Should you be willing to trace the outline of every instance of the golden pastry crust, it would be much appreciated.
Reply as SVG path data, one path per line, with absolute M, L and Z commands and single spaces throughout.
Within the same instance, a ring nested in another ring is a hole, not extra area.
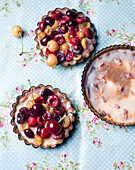
M 89 90 L 86 86 L 85 83 L 87 80 L 87 74 L 89 69 L 89 73 L 90 72 L 89 68 L 93 65 L 93 61 L 98 58 L 100 58 L 100 56 L 106 53 L 107 55 L 107 52 L 109 57 L 109 55 L 112 50 L 125 49 L 131 49 L 129 50 L 134 51 L 135 49 L 135 47 L 131 46 L 121 45 L 115 45 L 113 46 L 107 47 L 103 49 L 102 50 L 97 52 L 89 61 L 85 67 L 83 72 L 82 77 L 81 83 L 83 95 L 84 96 L 84 100 L 85 100 L 88 106 L 94 114 L 98 116 L 101 119 L 107 122 L 108 123 L 117 125 L 124 126 L 134 125 L 135 123 L 135 121 L 133 122 L 124 123 L 118 122 L 109 116 L 106 116 L 101 113 L 98 112 L 94 107 L 90 99 L 90 94 Z M 134 56 L 134 53 L 133 54 Z
M 84 59 L 89 57 L 90 55 L 90 51 L 91 53 L 94 49 L 94 45 L 96 44 L 96 40 L 97 36 L 95 28 L 93 24 L 91 23 L 89 18 L 87 16 L 86 18 L 86 22 L 89 22 L 91 26 L 91 28 L 92 28 L 94 32 L 93 31 L 94 40 L 92 41 L 91 42 L 90 46 L 89 46 L 84 55 L 83 55 L 81 60 L 76 61 L 72 60 L 71 62 L 66 62 L 66 61 L 62 63 L 60 64 L 65 67 L 69 65 L 73 66 L 74 65 L 78 63 L 84 62 L 83 61 Z M 38 43 L 37 44 L 36 48 L 41 51 L 41 56 L 44 56 L 43 51 L 43 49 L 40 49 L 40 45 L 38 39 L 38 31 L 39 29 L 38 28 L 35 30 L 36 36 L 34 40 Z M 70 8 L 66 8 L 66 7 L 64 8 L 57 8 L 54 10 L 65 11 L 66 11 Z M 42 22 L 43 21 L 45 17 L 49 16 L 51 13 L 51 12 L 50 10 L 46 16 L 45 14 L 42 18 Z M 81 12 L 78 12 L 78 15 L 85 15 Z M 93 45 L 93 48 L 89 47 L 92 45 Z M 77 10 L 73 9 L 74 10 L 77 12 Z M 38 22 L 37 26 L 39 24 Z
M 18 134 L 19 141 L 20 140 L 24 140 L 25 144 L 28 145 L 33 144 L 31 145 L 35 148 L 39 147 L 39 146 L 35 144 L 30 142 L 23 136 L 19 130 L 17 125 L 15 121 L 15 114 L 17 110 L 17 106 L 21 103 L 26 101 L 31 94 L 31 88 L 28 90 L 26 90 L 22 92 L 22 95 L 21 95 L 16 98 L 17 101 L 12 105 L 13 109 L 10 114 L 12 118 L 11 122 L 11 126 L 12 125 L 14 126 L 13 131 Z M 45 86 L 41 84 L 40 85 L 36 86 L 38 87 L 32 86 L 32 91 L 35 92 L 39 90 L 44 90 L 45 88 L 49 89 L 61 99 L 63 99 L 64 103 L 66 104 L 67 102 L 70 103 L 70 108 L 68 108 L 68 111 L 74 113 L 75 113 L 75 111 L 71 105 L 72 105 L 71 101 L 67 99 L 67 97 L 65 93 L 61 93 L 59 89 L 57 88 L 53 89 L 52 86 L 49 85 Z M 41 148 L 46 149 L 47 147 L 51 147 L 52 148 L 56 147 L 57 144 L 61 144 L 63 142 L 63 138 L 67 138 L 69 135 L 69 130 L 70 132 L 73 128 L 73 124 L 72 124 L 75 120 L 75 118 L 73 115 L 71 116 L 70 117 L 72 123 L 71 124 L 68 128 L 65 129 L 66 133 L 62 139 L 57 140 L 57 143 L 55 144 L 49 144 L 45 146 L 42 143 Z

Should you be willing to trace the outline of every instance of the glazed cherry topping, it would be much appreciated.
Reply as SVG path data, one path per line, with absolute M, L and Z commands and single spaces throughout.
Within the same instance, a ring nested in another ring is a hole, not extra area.
M 60 23 L 61 23 L 65 24 L 69 19 L 70 21 L 70 16 L 69 18 L 66 14 L 62 14 L 61 18 L 58 20 L 56 20 Z
M 47 35 L 42 39 L 41 38 L 40 42 L 42 46 L 47 46 L 48 40 L 49 42 L 52 38 L 48 35 Z
M 28 119 L 28 123 L 30 127 L 35 127 L 37 124 L 36 118 L 32 117 L 29 117 Z
M 69 33 L 74 36 L 76 35 L 79 30 L 78 26 L 76 25 L 74 26 L 70 26 L 69 29 Z
M 54 108 L 53 109 L 56 114 L 61 114 L 65 113 L 65 109 L 64 106 L 60 105 Z
M 42 117 L 42 119 L 46 121 L 51 120 L 52 117 L 50 112 L 46 110 L 43 114 Z
M 50 120 L 47 124 L 47 127 L 48 131 L 52 134 L 59 134 L 61 132 L 62 128 L 58 122 L 55 120 L 54 119 Z
M 92 39 L 93 37 L 93 33 L 91 29 L 90 28 L 86 28 L 84 32 L 84 33 L 87 38 Z
M 59 31 L 64 34 L 67 32 L 68 32 L 68 28 L 65 24 L 61 24 L 59 28 Z
M 35 111 L 34 113 L 32 108 L 30 108 L 28 112 L 30 114 L 28 115 L 36 118 L 38 115 Z
M 30 129 L 25 129 L 24 131 L 25 135 L 29 138 L 34 138 L 34 132 Z
M 42 20 L 39 24 L 39 30 L 42 32 L 44 32 L 45 26 L 45 24 Z
M 45 99 L 45 102 L 48 98 L 48 97 L 54 94 L 52 91 L 46 88 L 47 89 L 45 89 L 41 92 L 41 96 Z
M 42 116 L 38 116 L 37 119 L 37 121 L 38 125 L 42 126 L 43 125 L 46 123 L 46 120 L 42 119 Z
M 64 52 L 65 58 L 66 56 L 66 61 L 69 62 L 73 59 L 73 52 L 69 50 L 65 50 Z
M 79 53 L 80 55 L 83 51 L 83 48 L 81 44 L 77 45 L 71 46 L 72 51 L 76 57 Z
M 42 126 L 38 125 L 37 128 L 37 135 L 41 136 L 40 135 L 41 129 L 44 128 L 44 125 L 40 125 Z
M 61 139 L 63 137 L 64 131 L 63 129 L 59 134 L 55 135 L 57 134 L 51 134 L 51 137 L 55 140 Z
M 70 9 L 66 11 L 66 15 L 71 18 L 75 19 L 77 15 L 77 12 L 71 9 Z
M 58 52 L 60 53 L 57 53 L 58 63 L 59 64 L 65 61 L 65 56 L 62 52 Z
M 57 10 L 53 10 L 52 12 L 51 10 L 51 17 L 56 20 L 60 19 L 62 15 L 62 12 Z
M 57 107 L 59 104 L 59 100 L 58 96 L 54 95 L 52 95 L 48 97 L 47 102 L 48 106 L 55 107 Z
M 79 16 L 76 18 L 76 22 L 80 24 L 81 23 L 85 22 L 86 21 L 86 17 L 84 16 Z
M 54 24 L 54 19 L 52 17 L 48 16 L 44 19 L 45 24 L 51 26 L 55 25 Z
M 50 36 L 52 39 L 56 36 L 55 35 L 59 34 L 59 32 L 54 30 L 53 30 L 50 35 Z
M 47 48 L 46 47 L 45 55 L 47 58 L 49 54 L 52 54 L 56 55 L 57 53 L 56 52 L 52 52 Z
M 35 103 L 32 107 L 32 112 L 38 114 L 36 115 L 41 115 L 43 110 L 43 107 L 41 103 Z
M 36 97 L 38 98 L 34 99 L 35 103 L 41 103 L 39 104 L 45 103 L 45 101 L 43 97 Z
M 47 128 L 42 128 L 40 134 L 40 136 L 44 139 L 49 138 L 51 134 L 50 133 Z
M 59 44 L 57 45 L 61 45 L 64 44 L 65 40 L 63 35 L 62 34 L 59 34 L 55 35 L 54 40 Z
M 71 37 L 69 42 L 71 42 L 69 43 L 73 45 L 77 45 L 81 44 L 81 42 L 79 38 L 74 36 L 72 37 Z

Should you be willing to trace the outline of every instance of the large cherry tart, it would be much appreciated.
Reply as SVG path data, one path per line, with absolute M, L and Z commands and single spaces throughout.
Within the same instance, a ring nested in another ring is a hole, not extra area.
M 11 123 L 14 127 L 14 132 L 19 134 L 18 135 L 20 140 L 24 140 L 26 144 L 32 144 L 35 148 L 40 146 L 45 149 L 45 148 L 50 147 L 56 147 L 57 144 L 61 144 L 63 141 L 63 139 L 69 136 L 69 131 L 73 129 L 74 115 L 73 117 L 74 110 L 71 105 L 71 101 L 69 101 L 64 93 L 61 93 L 59 89 L 53 89 L 52 86 L 45 86 L 40 84 L 40 85 L 36 87 L 32 87 L 32 93 L 31 91 L 31 87 L 29 90 L 25 90 L 21 96 L 17 97 L 17 102 L 13 105 L 13 109 L 11 113 L 12 119 Z
M 90 21 L 89 17 L 84 16 L 84 14 L 74 9 L 64 8 L 62 9 L 58 8 L 56 9 L 51 11 L 46 15 L 42 17 L 42 21 L 38 22 L 38 27 L 35 32 L 36 32 L 36 35 L 35 40 L 37 43 L 37 49 L 41 50 L 41 56 L 45 57 L 47 58 L 46 63 L 46 65 L 50 67 L 54 67 L 60 64 L 64 66 L 73 65 L 83 62 L 84 58 L 90 57 L 89 53 L 94 50 L 94 45 L 96 42 L 96 34 L 94 26 Z M 72 53 L 67 57 L 63 54 L 65 54 L 67 50 L 71 51 Z M 78 49 L 73 49 L 72 45 L 76 45 L 80 48 Z

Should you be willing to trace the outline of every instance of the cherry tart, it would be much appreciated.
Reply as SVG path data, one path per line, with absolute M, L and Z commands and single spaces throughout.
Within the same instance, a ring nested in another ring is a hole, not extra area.
M 59 88 L 53 89 L 51 85 L 45 86 L 40 84 L 36 87 L 32 87 L 28 90 L 23 91 L 22 95 L 17 97 L 17 101 L 13 104 L 13 109 L 11 112 L 11 116 L 12 118 L 11 123 L 14 127 L 13 131 L 18 134 L 18 138 L 25 141 L 25 144 L 29 145 L 31 144 L 36 148 L 40 146 L 41 147 L 45 149 L 45 148 L 50 147 L 54 148 L 57 144 L 61 144 L 63 141 L 63 139 L 68 137 L 69 135 L 69 131 L 73 129 L 73 123 L 75 119 L 73 115 L 75 111 L 71 105 L 71 101 L 66 99 L 67 98 L 66 94 L 60 92 Z M 33 96 L 31 91 L 31 90 L 33 91 Z
M 84 16 L 84 14 L 80 12 L 78 12 L 74 9 L 64 8 L 62 9 L 58 8 L 54 10 L 49 12 L 48 11 L 48 15 L 43 16 L 41 21 L 38 23 L 38 27 L 35 32 L 36 32 L 36 35 L 35 40 L 37 43 L 37 49 L 41 50 L 41 55 L 46 57 L 47 58 L 46 63 L 48 66 L 54 66 L 60 64 L 64 66 L 70 65 L 74 65 L 77 63 L 81 63 L 84 59 L 85 58 L 89 57 L 89 53 L 94 50 L 94 46 L 93 46 L 96 42 L 96 33 L 93 25 L 88 17 Z

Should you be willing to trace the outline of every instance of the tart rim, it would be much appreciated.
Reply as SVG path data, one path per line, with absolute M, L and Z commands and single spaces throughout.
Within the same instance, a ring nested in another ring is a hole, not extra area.
M 97 32 L 95 28 L 93 23 L 91 23 L 90 19 L 86 16 L 85 15 L 87 21 L 91 24 L 91 28 L 93 28 L 93 34 L 95 39 L 93 43 L 90 45 L 93 45 L 93 49 L 92 50 L 88 49 L 90 48 L 86 49 L 86 51 L 84 55 L 81 56 L 83 56 L 81 60 L 75 61 L 72 63 L 68 63 L 67 61 L 63 63 L 59 64 L 65 67 L 69 65 L 72 66 L 76 65 L 78 63 L 82 63 L 84 59 L 90 57 L 90 52 L 94 51 L 96 43 L 97 43 L 96 38 L 97 40 Z M 34 39 L 37 43 L 36 47 L 39 51 L 40 50 L 42 58 L 44 56 L 43 54 L 43 50 L 41 49 L 40 48 L 38 40 L 38 32 L 39 28 L 38 28 L 35 30 L 36 36 Z M 70 9 L 66 7 L 62 8 L 56 8 L 53 10 L 57 10 L 64 11 Z M 41 19 L 43 22 L 43 19 L 49 15 L 51 11 L 50 10 L 47 14 L 47 15 L 42 16 Z M 85 14 L 81 12 L 77 12 L 78 14 L 83 15 Z M 78 10 L 74 9 L 72 9 L 76 11 Z M 37 27 L 39 23 L 38 21 L 37 25 Z
M 70 121 L 72 121 L 71 125 L 67 128 L 65 129 L 67 129 L 66 134 L 62 139 L 57 140 L 57 143 L 55 144 L 51 144 L 45 145 L 47 146 L 41 145 L 39 146 L 35 144 L 28 141 L 21 133 L 19 129 L 17 124 L 15 122 L 15 114 L 17 110 L 17 106 L 20 104 L 20 100 L 24 98 L 24 97 L 28 97 L 31 92 L 31 88 L 33 92 L 41 89 L 41 88 L 45 89 L 46 88 L 50 89 L 50 87 L 52 91 L 52 88 L 54 93 L 58 93 L 58 97 L 60 96 L 64 98 L 64 102 L 69 102 L 71 107 L 68 109 L 71 109 L 73 114 L 75 111 L 73 107 L 72 108 L 72 104 L 71 100 L 69 100 L 67 99 L 67 95 L 65 93 L 61 93 L 59 88 L 54 88 L 50 85 L 48 85 L 44 86 L 43 84 L 39 84 L 36 88 L 36 86 L 32 86 L 29 90 L 25 90 L 21 93 L 23 94 L 16 97 L 16 102 L 12 104 L 12 106 L 13 110 L 10 112 L 10 116 L 12 117 L 11 121 L 11 125 L 14 126 L 13 131 L 13 132 L 18 134 L 18 139 L 20 140 L 24 140 L 25 144 L 27 145 L 31 145 L 35 148 L 41 147 L 41 148 L 45 149 L 49 147 L 54 148 L 55 148 L 57 144 L 61 144 L 63 141 L 63 139 L 68 137 L 69 135 L 69 130 L 70 132 L 73 128 L 73 122 L 75 121 L 75 117 L 73 116 L 72 115 L 72 120 Z
M 104 48 L 100 50 L 96 53 L 94 54 L 96 55 L 92 56 L 84 68 L 83 73 L 82 71 L 82 75 L 81 84 L 82 92 L 84 99 L 86 102 L 86 103 L 91 111 L 102 120 L 107 122 L 108 123 L 121 126 L 127 126 L 134 125 L 135 123 L 135 121 L 126 123 L 118 122 L 107 116 L 101 115 L 94 107 L 89 99 L 88 99 L 85 88 L 85 80 L 87 76 L 87 72 L 88 70 L 91 66 L 94 60 L 96 60 L 96 59 L 101 57 L 101 55 L 106 54 L 104 53 L 110 52 L 114 50 L 124 49 L 127 50 L 125 49 L 129 49 L 134 52 L 135 48 L 134 46 L 127 45 L 123 45 L 119 44 L 117 45 L 112 45 L 108 47 Z

